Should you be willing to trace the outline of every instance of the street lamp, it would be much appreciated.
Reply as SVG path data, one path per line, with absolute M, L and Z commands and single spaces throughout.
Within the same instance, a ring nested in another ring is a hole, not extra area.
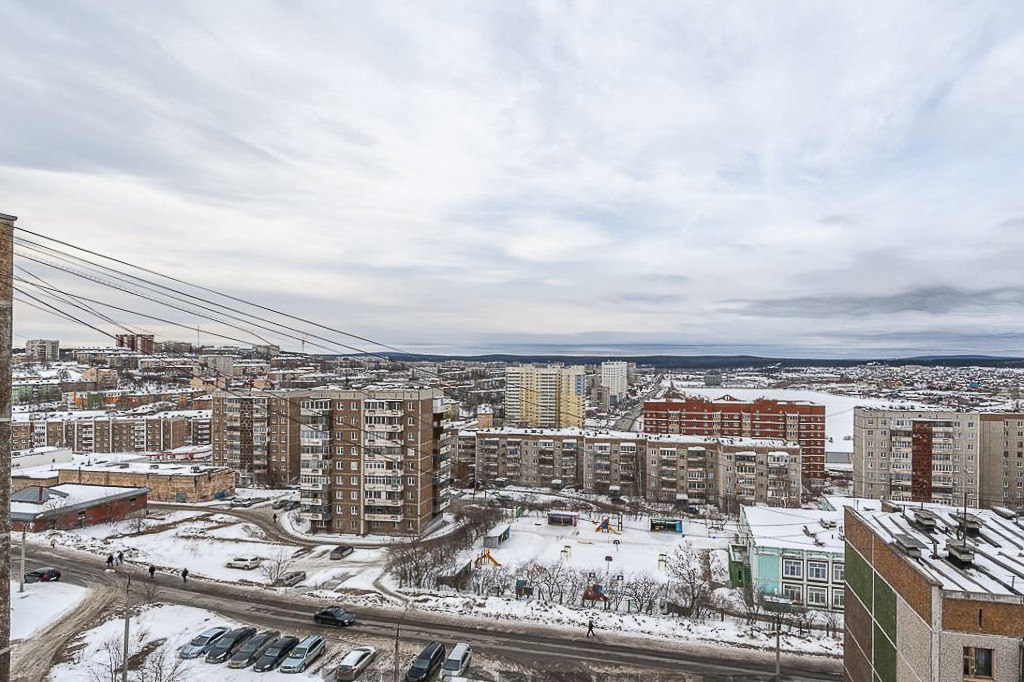
M 400 655 L 399 651 L 400 639 L 400 631 L 402 623 L 411 605 L 411 599 L 406 605 L 396 625 L 394 657 L 394 682 L 399 682 L 399 665 Z

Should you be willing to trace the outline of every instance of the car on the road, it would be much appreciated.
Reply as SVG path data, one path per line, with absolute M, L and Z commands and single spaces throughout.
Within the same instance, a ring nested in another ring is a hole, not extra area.
M 344 627 L 350 626 L 354 624 L 356 619 L 355 615 L 340 606 L 331 606 L 320 610 L 314 614 L 314 622 L 324 625 L 330 625 Z
M 282 509 L 290 501 L 286 498 L 279 498 L 272 503 L 272 508 L 276 510 Z
M 278 631 L 264 631 L 248 639 L 236 653 L 231 658 L 228 662 L 228 668 L 244 668 L 250 666 L 261 657 L 266 650 L 280 634 Z
M 244 627 L 232 630 L 218 638 L 211 648 L 207 652 L 205 660 L 208 663 L 223 663 L 229 659 L 243 646 L 245 642 L 256 634 L 256 628 L 252 627 Z
M 285 673 L 298 673 L 304 671 L 307 667 L 324 653 L 326 649 L 326 639 L 321 635 L 311 635 L 304 638 L 298 645 L 294 647 L 281 665 L 280 672 Z
M 26 583 L 49 582 L 60 581 L 62 573 L 59 569 L 52 567 L 44 567 L 29 572 L 24 575 L 24 580 Z
M 297 509 L 301 506 L 299 501 L 292 500 L 286 503 L 283 508 L 284 511 L 291 511 Z
M 469 644 L 463 643 L 458 643 L 451 650 L 441 667 L 440 680 L 450 680 L 458 677 L 462 677 L 471 664 L 473 652 Z
M 275 669 L 288 655 L 295 646 L 299 643 L 299 639 L 293 636 L 277 637 L 256 662 L 253 667 L 254 672 L 266 672 Z
M 256 503 L 256 499 L 242 498 L 236 498 L 230 501 L 229 506 L 233 508 L 245 508 L 252 507 Z
M 226 567 L 231 568 L 247 570 L 252 570 L 258 567 L 262 560 L 260 557 L 252 556 L 244 556 L 242 557 L 234 557 L 226 563 Z
M 302 571 L 290 571 L 280 576 L 278 579 L 274 581 L 274 585 L 279 586 L 294 586 L 306 579 L 306 573 Z
M 350 555 L 354 552 L 354 548 L 352 546 L 344 545 L 339 545 L 332 550 L 330 554 L 330 560 L 340 560 Z
M 406 682 L 421 682 L 431 679 L 435 673 L 440 667 L 445 659 L 446 655 L 446 650 L 444 644 L 437 642 L 431 642 L 419 655 L 414 661 L 408 670 L 405 677 Z
M 341 682 L 350 682 L 356 680 L 362 672 L 366 670 L 369 666 L 377 657 L 377 649 L 371 646 L 362 646 L 351 650 L 343 657 L 339 663 L 335 673 L 335 679 Z
M 207 653 L 217 640 L 232 629 L 226 626 L 217 626 L 209 628 L 194 638 L 180 650 L 179 654 L 181 658 L 190 659 L 197 658 Z

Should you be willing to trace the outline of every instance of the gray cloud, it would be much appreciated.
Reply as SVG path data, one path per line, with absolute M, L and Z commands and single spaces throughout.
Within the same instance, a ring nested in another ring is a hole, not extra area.
M 838 294 L 741 301 L 743 313 L 761 316 L 820 317 L 870 316 L 914 312 L 943 315 L 967 309 L 998 309 L 1024 306 L 1024 289 L 1008 287 L 984 290 L 968 290 L 945 286 L 917 288 L 892 294 L 875 295 Z

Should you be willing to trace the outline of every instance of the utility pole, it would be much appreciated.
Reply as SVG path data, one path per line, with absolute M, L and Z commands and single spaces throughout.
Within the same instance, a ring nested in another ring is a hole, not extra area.
M 400 682 L 399 666 L 400 658 L 399 646 L 400 644 L 400 631 L 401 625 L 408 611 L 410 604 L 407 604 L 402 614 L 397 623 L 396 628 L 394 655 L 394 669 L 393 676 L 394 682 Z
M 781 629 L 781 612 L 776 617 L 776 636 L 775 659 L 775 682 L 781 682 L 780 665 L 780 651 Z
M 21 568 L 19 576 L 19 593 L 23 593 L 25 584 L 24 578 L 26 569 L 26 545 L 27 539 L 25 530 L 22 531 L 21 554 Z
M 0 213 L 0 588 L 0 634 L 0 682 L 11 682 L 10 632 L 11 628 L 10 613 L 11 541 L 10 505 L 11 499 L 11 348 L 13 313 L 13 233 L 16 217 Z
M 121 682 L 127 682 L 128 678 L 129 641 L 130 633 L 130 600 L 131 574 L 126 571 L 126 587 L 124 611 L 124 630 L 123 653 L 121 672 Z

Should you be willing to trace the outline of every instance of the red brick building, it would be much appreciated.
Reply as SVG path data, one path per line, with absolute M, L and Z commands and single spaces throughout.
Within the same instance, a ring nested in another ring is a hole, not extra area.
M 726 394 L 715 400 L 699 397 L 692 397 L 645 402 L 643 413 L 643 431 L 654 434 L 677 434 L 721 438 L 731 437 L 777 439 L 798 443 L 801 447 L 803 479 L 807 481 L 825 479 L 825 406 L 805 401 L 786 401 L 763 399 L 744 402 Z
M 20 489 L 12 497 L 11 512 L 12 530 L 19 531 L 37 532 L 59 529 L 70 529 L 111 522 L 145 514 L 148 500 L 148 489 L 142 488 L 71 484 L 63 484 L 50 487 L 34 486 Z

